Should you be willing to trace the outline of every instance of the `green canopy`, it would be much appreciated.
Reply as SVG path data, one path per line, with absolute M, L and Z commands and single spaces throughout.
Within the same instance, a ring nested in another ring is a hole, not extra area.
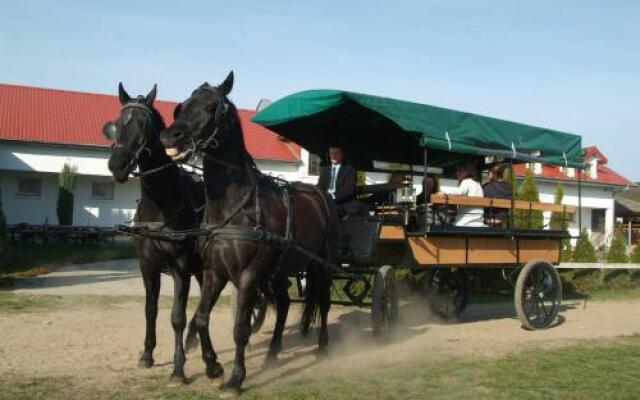
M 535 161 L 544 163 L 574 167 L 582 167 L 581 136 L 433 106 L 351 92 L 334 90 L 310 90 L 289 95 L 273 103 L 255 115 L 252 120 L 299 144 L 313 153 L 323 154 L 330 145 L 340 145 L 354 162 L 361 165 L 371 160 L 403 163 L 422 164 L 424 148 L 428 149 L 429 165 L 447 165 L 465 158 L 477 158 L 481 156 L 495 156 L 528 162 Z

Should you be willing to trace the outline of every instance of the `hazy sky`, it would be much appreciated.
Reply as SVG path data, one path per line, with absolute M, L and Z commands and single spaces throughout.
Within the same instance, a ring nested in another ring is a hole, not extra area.
M 182 101 L 201 82 L 219 83 L 232 68 L 237 80 L 231 97 L 239 107 L 254 108 L 261 98 L 276 99 L 296 91 L 314 88 L 340 88 L 399 98 L 473 112 L 580 134 L 584 145 L 595 144 L 609 157 L 611 166 L 631 179 L 639 182 L 640 115 L 640 1 L 543 1 L 430 1 L 283 1 L 279 2 L 215 1 L 23 1 L 3 2 L 0 18 L 0 82 L 116 94 L 117 81 L 123 81 L 130 94 L 146 93 L 154 83 L 159 83 L 159 98 Z

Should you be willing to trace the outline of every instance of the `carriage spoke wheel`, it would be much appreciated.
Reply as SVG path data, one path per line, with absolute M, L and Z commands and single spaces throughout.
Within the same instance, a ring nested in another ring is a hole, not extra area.
M 268 303 L 263 293 L 260 291 L 257 296 L 254 305 L 251 310 L 251 318 L 250 322 L 251 326 L 251 333 L 254 334 L 260 330 L 264 323 L 266 316 L 268 305 Z M 232 315 L 235 319 L 237 315 L 237 311 L 238 305 L 237 300 L 238 292 L 236 288 L 231 284 L 230 294 L 231 304 L 231 309 Z
M 557 271 L 552 265 L 545 261 L 536 260 L 526 264 L 519 274 L 516 283 L 514 295 L 516 312 L 521 321 L 524 328 L 530 330 L 542 329 L 547 328 L 553 324 L 556 319 L 560 307 L 562 296 L 562 288 L 560 278 Z
M 372 294 L 372 307 L 371 318 L 373 333 L 377 336 L 387 332 L 391 329 L 397 320 L 399 304 L 396 275 L 392 266 L 383 266 L 375 273 Z
M 449 269 L 434 269 L 427 271 L 424 286 L 424 294 L 431 312 L 446 320 L 454 320 L 458 319 L 466 307 L 468 300 L 468 278 L 465 270 L 459 270 L 453 271 Z

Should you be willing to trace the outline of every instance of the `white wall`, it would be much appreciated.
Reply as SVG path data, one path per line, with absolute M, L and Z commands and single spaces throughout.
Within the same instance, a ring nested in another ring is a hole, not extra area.
M 58 194 L 58 175 L 51 173 L 25 172 L 15 171 L 0 171 L 0 183 L 4 213 L 9 224 L 25 223 L 36 224 L 42 224 L 46 223 L 53 225 L 58 224 L 56 209 Z M 133 179 L 124 184 L 114 183 L 114 200 L 97 200 L 92 198 L 91 194 L 92 182 L 112 182 L 111 178 L 99 176 L 77 176 L 74 192 L 74 201 L 73 224 L 85 226 L 106 226 L 110 227 L 130 220 L 134 214 L 137 200 L 139 196 L 139 186 L 137 180 Z M 18 195 L 18 181 L 22 178 L 39 178 L 42 182 L 42 191 L 41 196 L 24 196 Z
M 20 143 L 0 142 L 0 170 L 27 171 L 47 172 L 56 174 L 60 172 L 65 163 L 76 166 L 80 175 L 111 176 L 106 164 L 110 154 L 110 148 L 79 148 L 75 147 Z

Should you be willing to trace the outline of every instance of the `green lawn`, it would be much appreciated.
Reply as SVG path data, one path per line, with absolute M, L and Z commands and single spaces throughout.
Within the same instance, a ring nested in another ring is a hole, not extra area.
M 91 246 L 89 245 L 84 246 L 76 244 L 28 245 L 15 245 L 10 248 L 8 258 L 0 269 L 0 275 L 36 275 L 58 265 L 85 263 L 117 259 L 136 257 L 135 248 L 130 242 L 110 244 L 112 243 Z
M 355 365 L 352 373 L 318 374 L 303 372 L 296 377 L 261 388 L 248 388 L 240 398 L 253 399 L 269 398 L 286 400 L 303 399 L 460 399 L 466 398 L 481 399 L 637 399 L 640 379 L 640 335 L 615 339 L 582 342 L 577 345 L 552 350 L 530 349 L 499 359 L 474 359 L 426 360 L 367 369 Z M 168 387 L 165 372 L 157 372 L 144 378 L 133 377 L 108 392 L 98 392 L 84 388 L 75 388 L 71 379 L 23 379 L 5 376 L 0 377 L 0 398 L 49 399 L 69 399 L 73 398 L 94 399 L 103 398 L 136 399 L 156 398 L 161 399 L 216 399 L 217 389 L 203 378 L 185 387 Z

